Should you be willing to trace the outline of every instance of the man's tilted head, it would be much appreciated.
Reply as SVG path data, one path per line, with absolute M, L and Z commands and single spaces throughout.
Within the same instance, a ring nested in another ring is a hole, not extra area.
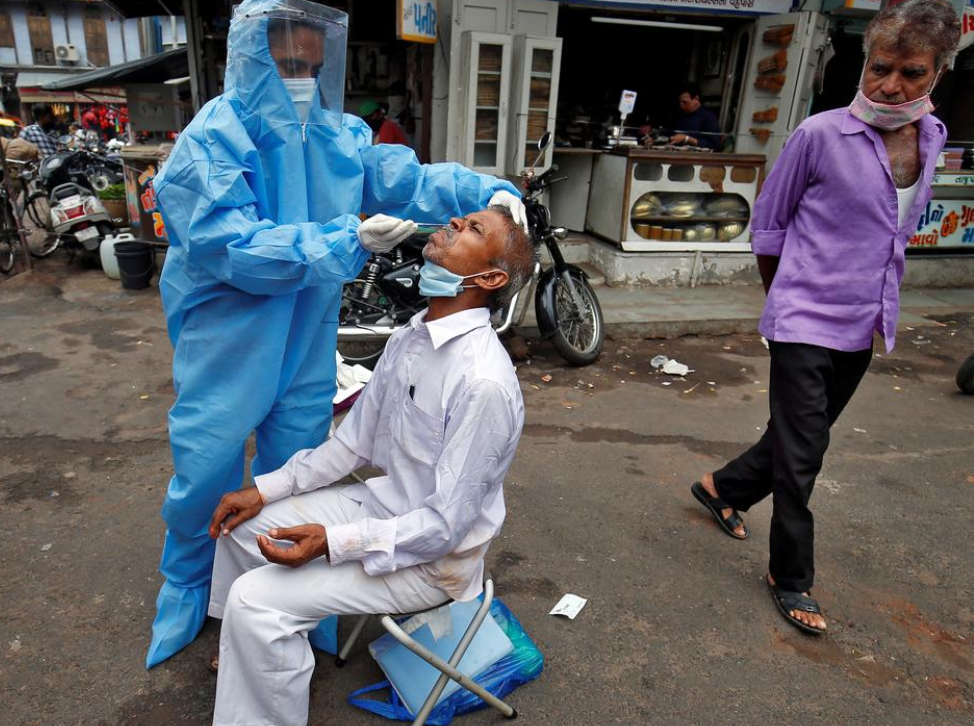
M 462 277 L 475 276 L 466 281 L 475 288 L 463 292 L 485 293 L 490 307 L 495 309 L 504 305 L 527 283 L 533 273 L 536 257 L 532 243 L 521 227 L 516 223 L 506 207 L 494 206 L 464 217 L 452 219 L 449 226 L 431 235 L 422 253 L 426 259 Z

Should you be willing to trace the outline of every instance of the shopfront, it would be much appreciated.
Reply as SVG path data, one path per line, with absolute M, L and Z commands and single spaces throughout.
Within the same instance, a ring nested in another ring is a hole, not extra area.
M 962 17 L 962 37 L 959 51 L 952 68 L 944 75 L 932 96 L 936 109 L 935 114 L 947 127 L 947 143 L 933 182 L 934 198 L 929 202 L 909 243 L 907 254 L 915 258 L 950 258 L 974 253 L 974 7 L 973 0 L 951 0 L 952 4 Z M 877 0 L 826 0 L 823 10 L 828 13 L 835 56 L 826 69 L 824 92 L 816 96 L 813 112 L 845 106 L 852 101 L 864 61 L 861 38 L 866 25 L 880 8 Z
M 755 2 L 674 0 L 670 2 L 596 3 L 570 4 L 562 8 L 558 27 L 565 49 L 557 125 L 559 145 L 552 158 L 570 179 L 552 192 L 552 212 L 561 225 L 592 234 L 626 252 L 749 252 L 751 211 L 765 174 L 792 129 L 806 117 L 811 100 L 818 62 L 826 43 L 826 18 L 813 12 L 789 13 L 790 0 L 768 0 Z M 695 86 L 703 108 L 717 123 L 706 144 L 686 145 L 686 112 L 677 104 L 682 91 Z M 620 129 L 619 100 L 623 89 L 637 92 L 636 104 Z

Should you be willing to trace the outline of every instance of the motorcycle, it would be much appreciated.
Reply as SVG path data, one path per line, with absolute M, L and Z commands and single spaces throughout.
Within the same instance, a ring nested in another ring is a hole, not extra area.
M 547 132 L 538 144 L 539 154 L 532 167 L 521 174 L 530 237 L 536 248 L 545 246 L 553 265 L 545 270 L 537 262 L 532 280 L 492 317 L 492 324 L 499 335 L 522 325 L 533 292 L 536 319 L 542 337 L 550 339 L 558 352 L 570 365 L 581 366 L 594 362 L 600 354 L 604 340 L 604 325 L 600 305 L 584 271 L 565 262 L 557 243 L 568 236 L 567 230 L 551 226 L 550 212 L 539 198 L 551 185 L 566 178 L 551 178 L 557 166 L 537 176 L 534 170 L 551 142 L 551 135 Z M 338 352 L 350 363 L 372 365 L 380 356 L 386 340 L 428 303 L 419 291 L 419 271 L 424 262 L 422 252 L 429 235 L 445 225 L 421 225 L 416 234 L 388 253 L 371 256 L 359 277 L 344 287 L 339 317 Z
M 64 148 L 42 160 L 39 171 L 39 178 L 49 198 L 52 227 L 59 241 L 72 253 L 95 256 L 103 239 L 113 232 L 112 218 L 97 195 L 88 174 L 96 158 L 89 150 L 83 148 Z

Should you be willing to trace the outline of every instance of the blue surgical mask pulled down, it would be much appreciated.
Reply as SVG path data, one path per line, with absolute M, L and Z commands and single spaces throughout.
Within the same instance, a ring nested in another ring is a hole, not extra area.
M 317 79 L 313 77 L 306 78 L 281 78 L 288 92 L 295 107 L 299 119 L 302 123 L 306 121 L 310 113 L 311 105 L 316 89 Z
M 499 271 L 497 268 L 466 276 L 462 276 L 430 261 L 426 260 L 420 271 L 420 282 L 419 289 L 422 295 L 429 297 L 456 297 L 464 289 L 475 287 L 477 285 L 463 285 L 464 280 Z

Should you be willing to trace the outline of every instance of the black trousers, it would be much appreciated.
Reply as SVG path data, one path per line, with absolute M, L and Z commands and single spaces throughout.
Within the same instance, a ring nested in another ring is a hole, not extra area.
M 769 392 L 770 420 L 763 436 L 756 444 L 713 475 L 718 494 L 731 506 L 743 512 L 769 495 L 773 498 L 769 571 L 778 585 L 788 590 L 803 592 L 812 588 L 814 577 L 814 520 L 808 504 L 830 440 L 830 428 L 851 398 L 870 364 L 873 351 L 843 352 L 808 344 L 769 342 L 771 365 Z

